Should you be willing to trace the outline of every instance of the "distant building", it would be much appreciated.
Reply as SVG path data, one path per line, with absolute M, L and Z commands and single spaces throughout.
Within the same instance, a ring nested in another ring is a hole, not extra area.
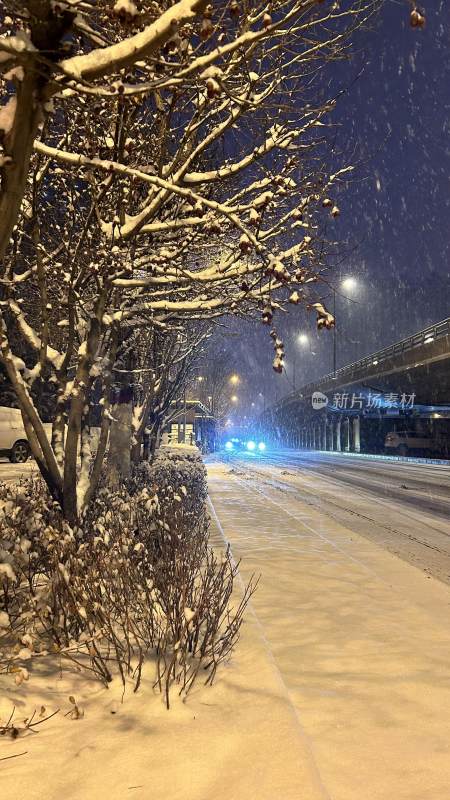
M 193 400 L 180 401 L 172 403 L 164 431 L 169 436 L 169 443 L 175 443 L 198 444 L 203 451 L 214 451 L 216 443 L 216 433 L 217 423 L 210 411 L 200 400 L 192 399 Z

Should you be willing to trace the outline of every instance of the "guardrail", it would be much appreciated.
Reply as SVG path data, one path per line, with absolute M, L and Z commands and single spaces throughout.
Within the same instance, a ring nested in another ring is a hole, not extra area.
M 450 318 L 447 318 L 385 348 L 343 367 L 316 380 L 287 395 L 272 407 L 278 408 L 296 399 L 302 398 L 331 380 L 349 377 L 356 371 L 371 366 L 376 366 L 391 357 L 413 349 L 424 344 L 430 343 L 445 336 L 450 335 Z

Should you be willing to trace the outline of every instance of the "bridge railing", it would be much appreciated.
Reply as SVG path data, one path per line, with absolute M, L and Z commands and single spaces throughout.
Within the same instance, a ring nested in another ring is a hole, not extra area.
M 356 371 L 371 366 L 376 366 L 391 357 L 431 342 L 450 334 L 450 317 L 424 329 L 404 339 L 341 368 L 318 379 L 285 396 L 274 407 L 280 407 L 296 398 L 302 398 L 331 380 L 340 378 L 349 377 Z

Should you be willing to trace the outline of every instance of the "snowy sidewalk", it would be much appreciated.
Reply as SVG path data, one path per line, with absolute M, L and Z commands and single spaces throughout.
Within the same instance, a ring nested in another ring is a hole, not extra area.
M 154 670 L 145 674 L 137 695 L 129 688 L 122 703 L 122 685 L 117 678 L 107 690 L 84 673 L 79 674 L 67 664 L 61 676 L 55 659 L 35 663 L 28 683 L 16 687 L 10 676 L 0 676 L 0 719 L 8 719 L 14 706 L 19 722 L 44 705 L 48 714 L 59 708 L 60 713 L 42 726 L 39 735 L 13 740 L 0 736 L 0 759 L 10 759 L 0 762 L 0 797 L 28 800 L 178 800 L 327 800 L 311 752 L 278 670 L 270 658 L 259 627 L 251 612 L 247 612 L 236 651 L 230 662 L 219 670 L 213 687 L 204 687 L 200 678 L 184 704 L 173 691 L 171 711 L 167 711 L 161 695 L 152 689 Z M 84 717 L 76 722 L 63 715 L 72 708 L 69 698 L 72 694 L 83 709 Z M 212 525 L 212 542 L 221 551 L 225 545 L 219 529 Z
M 208 465 L 210 496 L 220 525 L 231 544 L 235 558 L 243 558 L 242 573 L 244 580 L 253 572 L 262 572 L 261 584 L 251 603 L 267 648 L 281 676 L 298 719 L 309 740 L 320 777 L 330 800 L 448 800 L 450 793 L 450 589 L 300 501 L 292 491 L 287 495 L 257 478 L 244 479 L 223 463 L 211 461 Z M 274 800 L 287 797 L 282 792 L 274 795 Z M 288 768 L 292 753 L 285 753 Z

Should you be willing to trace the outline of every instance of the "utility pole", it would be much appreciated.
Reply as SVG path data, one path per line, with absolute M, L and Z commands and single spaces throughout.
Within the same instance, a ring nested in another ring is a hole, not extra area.
M 334 319 L 333 334 L 333 378 L 336 379 L 337 357 L 337 332 L 336 327 L 337 329 L 336 322 L 336 290 L 337 289 L 333 288 L 333 315 Z
M 184 400 L 183 421 L 183 443 L 186 444 L 186 428 L 187 418 L 186 397 L 186 385 L 184 388 Z

